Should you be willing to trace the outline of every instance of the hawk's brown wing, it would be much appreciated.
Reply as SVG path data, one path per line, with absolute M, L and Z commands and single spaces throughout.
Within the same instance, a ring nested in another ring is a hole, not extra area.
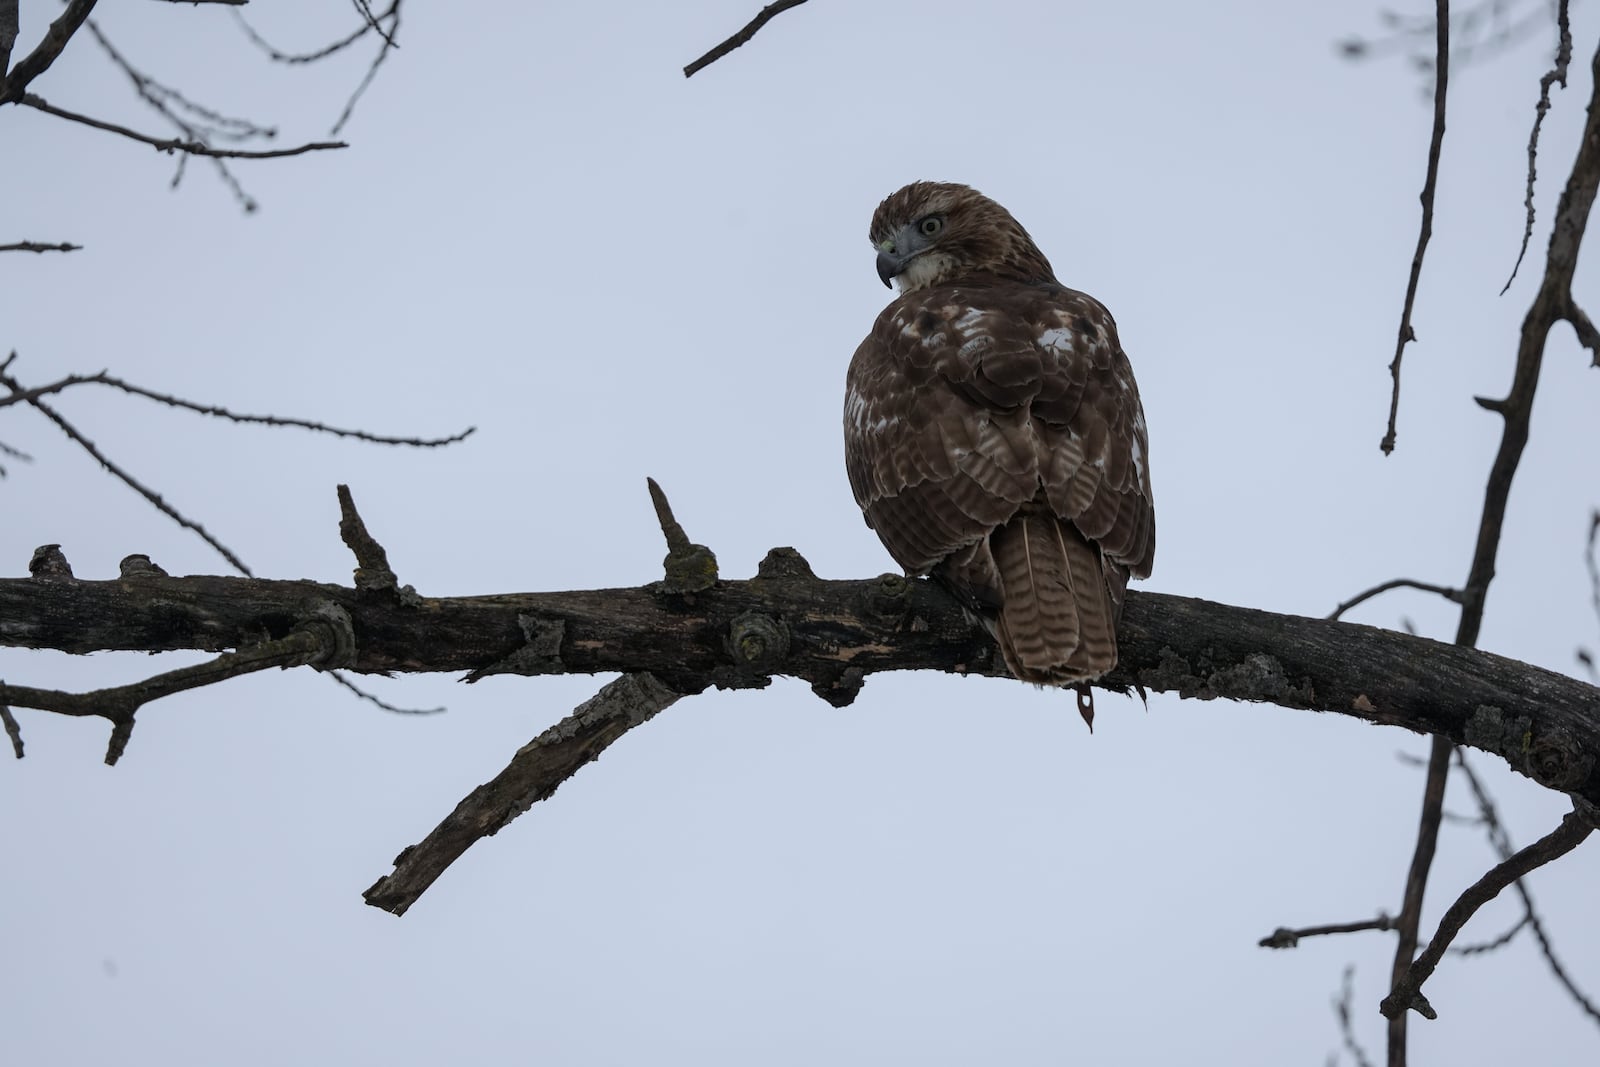
M 885 309 L 852 360 L 847 379 L 845 426 L 847 470 L 858 504 L 892 555 L 912 575 L 935 570 L 975 607 L 993 612 L 1002 606 L 1004 584 L 990 536 L 1021 515 L 1052 516 L 1073 542 L 1088 542 L 1109 562 L 1104 581 L 1118 604 L 1127 575 L 1148 576 L 1153 557 L 1154 529 L 1145 426 L 1136 386 L 1108 310 L 1087 295 L 1054 285 L 957 284 L 907 294 Z M 1030 541 L 1023 537 L 1015 550 L 1027 557 Z M 1066 563 L 1059 584 L 1071 582 Z

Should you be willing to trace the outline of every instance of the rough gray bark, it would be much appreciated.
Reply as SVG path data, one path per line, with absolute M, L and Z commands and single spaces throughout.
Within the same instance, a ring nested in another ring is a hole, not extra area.
M 176 577 L 136 570 L 118 581 L 87 581 L 65 576 L 0 580 L 0 645 L 81 653 L 104 650 L 236 649 L 283 638 L 336 607 L 348 615 L 356 646 L 340 662 L 353 672 L 468 672 L 468 681 L 491 674 L 649 672 L 680 694 L 716 687 L 760 687 L 775 673 L 803 678 L 832 705 L 850 704 L 867 674 L 887 670 L 929 669 L 1003 676 L 990 639 L 939 588 L 894 576 L 854 581 L 819 580 L 793 549 L 770 552 L 755 579 L 717 582 L 699 593 L 670 593 L 658 587 L 434 598 L 389 588 L 365 590 L 308 582 L 206 576 Z M 1266 702 L 1293 709 L 1329 711 L 1443 737 L 1505 758 L 1512 767 L 1550 788 L 1600 802 L 1600 688 L 1493 654 L 1366 626 L 1270 613 L 1170 595 L 1130 591 L 1120 632 L 1121 665 L 1103 681 L 1105 689 L 1171 691 L 1188 697 Z M 35 706 L 12 698 L 0 682 L 0 703 Z

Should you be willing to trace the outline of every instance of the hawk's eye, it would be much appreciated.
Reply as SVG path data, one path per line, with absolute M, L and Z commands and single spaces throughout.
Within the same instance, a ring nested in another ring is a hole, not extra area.
M 919 231 L 925 236 L 933 236 L 940 232 L 943 226 L 944 220 L 937 216 L 930 216 L 921 220 L 918 224 Z

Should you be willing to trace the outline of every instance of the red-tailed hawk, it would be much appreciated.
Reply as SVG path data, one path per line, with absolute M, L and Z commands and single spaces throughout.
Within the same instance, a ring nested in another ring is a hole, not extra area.
M 1092 712 L 1082 683 L 1098 678 L 1117 664 L 1116 628 L 1127 578 L 1150 575 L 1155 537 L 1146 425 L 1134 377 L 1110 312 L 1092 297 L 1062 286 L 1029 234 L 1003 207 L 963 184 L 915 182 L 890 195 L 875 211 L 870 230 L 881 279 L 900 288 L 855 353 L 848 370 L 844 422 L 848 476 L 866 520 L 908 575 L 932 575 L 987 624 L 1014 676 L 1041 685 L 1079 685 L 1086 719 Z

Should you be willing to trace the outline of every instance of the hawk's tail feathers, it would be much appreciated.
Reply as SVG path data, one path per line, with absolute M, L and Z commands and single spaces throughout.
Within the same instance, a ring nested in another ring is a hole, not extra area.
M 1073 526 L 1047 513 L 1032 512 L 1021 515 L 991 535 L 990 546 L 1001 579 L 1002 601 L 995 632 L 1006 665 L 1017 678 L 1038 684 L 1057 686 L 1092 680 L 1111 670 L 1117 662 L 1116 622 L 1119 612 L 1099 552 Z

